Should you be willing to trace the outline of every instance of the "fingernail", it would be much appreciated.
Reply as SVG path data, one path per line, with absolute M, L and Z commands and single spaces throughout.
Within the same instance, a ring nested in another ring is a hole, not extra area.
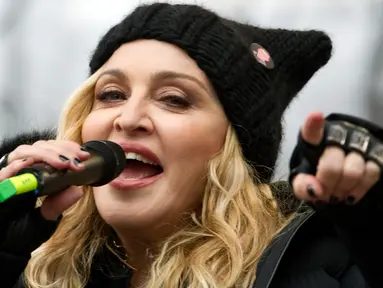
M 27 158 L 25 158 L 21 161 L 25 162 L 29 159 Z
M 355 200 L 355 197 L 351 195 L 347 197 L 346 202 L 348 204 L 353 204 Z
M 74 158 L 73 162 L 74 162 L 75 165 L 79 167 L 81 163 L 81 162 L 78 158 Z
M 91 154 L 86 148 L 82 147 L 80 148 L 81 154 L 81 156 L 84 157 L 89 157 Z
M 59 155 L 59 159 L 64 162 L 65 162 L 69 161 L 69 157 L 68 159 L 67 157 L 63 155 Z
M 336 204 L 340 202 L 339 198 L 335 196 L 331 196 L 329 200 L 329 204 Z
M 307 191 L 308 195 L 314 198 L 316 197 L 315 192 L 313 185 L 309 185 L 307 188 Z

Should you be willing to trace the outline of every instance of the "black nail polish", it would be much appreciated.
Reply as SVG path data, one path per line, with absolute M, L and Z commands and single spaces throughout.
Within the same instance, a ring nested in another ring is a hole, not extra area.
M 70 159 L 68 158 L 67 157 L 63 155 L 59 155 L 59 159 L 64 162 L 66 162 Z
M 84 152 L 89 152 L 85 149 L 87 148 L 81 147 L 80 150 Z
M 27 158 L 25 158 L 21 161 L 25 162 L 29 159 Z
M 307 188 L 307 192 L 309 196 L 314 198 L 316 197 L 315 192 L 313 185 L 309 185 Z
M 347 197 L 346 202 L 348 204 L 353 204 L 355 200 L 355 197 L 351 195 Z
M 331 196 L 329 200 L 329 204 L 338 204 L 340 202 L 339 198 L 335 196 Z
M 74 158 L 74 160 L 73 161 L 76 166 L 78 166 L 81 162 L 78 158 Z

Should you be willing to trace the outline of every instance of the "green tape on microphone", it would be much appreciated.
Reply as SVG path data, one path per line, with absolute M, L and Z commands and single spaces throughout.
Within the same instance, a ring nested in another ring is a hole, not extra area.
M 16 195 L 34 191 L 38 188 L 38 183 L 37 179 L 33 174 L 29 173 L 25 173 L 17 176 L 12 177 L 1 182 L 0 183 L 0 203 L 1 203 Z

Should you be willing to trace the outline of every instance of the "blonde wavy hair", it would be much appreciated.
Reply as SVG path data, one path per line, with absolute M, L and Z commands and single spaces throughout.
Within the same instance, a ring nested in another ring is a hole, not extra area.
M 195 212 L 190 215 L 193 224 L 182 228 L 163 243 L 150 268 L 149 280 L 144 287 L 178 287 L 180 283 L 187 283 L 189 287 L 221 287 L 249 287 L 255 279 L 256 269 L 262 253 L 274 237 L 289 220 L 281 214 L 273 197 L 269 186 L 258 183 L 254 170 L 244 159 L 240 146 L 232 127 L 229 127 L 223 149 L 209 161 L 206 182 L 207 182 L 202 201 L 202 213 L 197 216 Z M 39 288 L 75 288 L 84 287 L 89 280 L 92 262 L 97 252 L 107 245 L 109 228 L 97 211 L 90 187 L 85 187 L 85 196 L 66 211 L 57 230 L 50 239 L 33 252 L 24 275 L 26 287 Z M 83 122 L 92 109 L 94 89 L 99 73 L 97 71 L 71 96 L 62 114 L 58 132 L 58 139 L 67 139 L 81 143 L 81 130 Z

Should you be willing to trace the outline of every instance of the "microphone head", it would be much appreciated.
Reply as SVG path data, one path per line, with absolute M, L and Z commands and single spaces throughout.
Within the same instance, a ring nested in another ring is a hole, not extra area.
M 126 165 L 126 158 L 125 153 L 121 147 L 117 144 L 111 141 L 105 140 L 99 140 L 95 141 L 91 141 L 87 142 L 82 146 L 91 153 L 94 153 L 103 158 L 104 161 L 103 166 L 103 174 L 100 180 L 90 185 L 95 187 L 104 185 L 108 183 L 120 175 Z

